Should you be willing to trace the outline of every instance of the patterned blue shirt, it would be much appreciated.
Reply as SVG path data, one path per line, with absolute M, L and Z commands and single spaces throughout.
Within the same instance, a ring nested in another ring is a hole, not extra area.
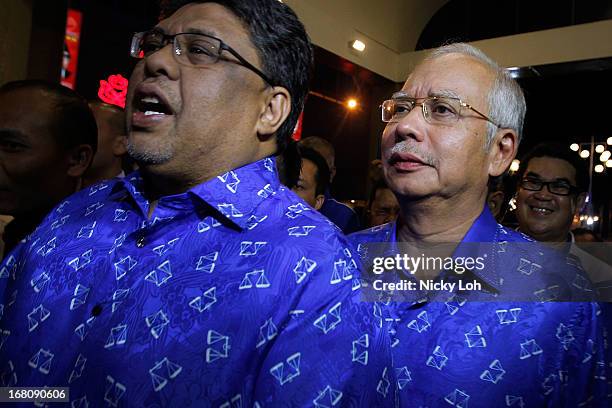
M 605 341 L 600 306 L 595 302 L 528 302 L 497 301 L 491 296 L 480 294 L 479 301 L 471 301 L 468 294 L 454 291 L 428 303 L 390 303 L 386 309 L 400 405 L 404 407 L 541 407 L 610 406 L 609 395 L 611 377 L 610 362 L 606 355 Z M 500 294 L 508 288 L 531 287 L 547 290 L 564 286 L 576 292 L 591 290 L 572 258 L 558 257 L 558 253 L 496 223 L 486 207 L 461 242 L 468 243 L 488 242 L 489 259 L 496 258 L 495 267 L 472 273 Z M 383 242 L 396 243 L 396 223 L 391 223 L 351 235 L 350 240 L 356 245 L 366 268 L 368 243 Z M 509 244 L 531 242 L 528 246 Z M 546 270 L 554 272 L 553 276 L 544 275 Z
M 278 182 L 273 160 L 268 158 L 224 174 L 181 194 L 161 198 L 148 219 L 149 204 L 143 194 L 143 182 L 137 173 L 122 180 L 108 181 L 77 193 L 55 208 L 34 233 L 6 258 L 0 269 L 0 312 L 0 380 L 2 386 L 70 386 L 71 407 L 112 406 L 232 407 L 378 405 L 393 401 L 392 377 L 386 336 L 377 336 L 372 306 L 355 301 L 359 286 L 358 265 L 344 237 L 321 216 Z

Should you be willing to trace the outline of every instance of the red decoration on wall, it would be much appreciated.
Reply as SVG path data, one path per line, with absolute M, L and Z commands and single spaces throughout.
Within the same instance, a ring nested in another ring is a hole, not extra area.
M 302 111 L 299 117 L 293 132 L 292 137 L 293 140 L 298 141 L 301 139 L 302 132 L 303 116 L 303 111 Z
M 82 13 L 73 9 L 68 9 L 65 33 L 65 40 L 64 44 L 61 74 L 61 84 L 71 89 L 75 88 L 77 68 L 82 18 Z
M 128 85 L 128 80 L 118 73 L 117 75 L 110 75 L 107 80 L 101 80 L 98 92 L 98 96 L 103 102 L 125 108 L 125 103 Z

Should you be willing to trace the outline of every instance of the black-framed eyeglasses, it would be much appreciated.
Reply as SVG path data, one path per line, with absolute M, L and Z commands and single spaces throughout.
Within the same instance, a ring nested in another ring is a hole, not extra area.
M 148 56 L 158 51 L 172 41 L 173 47 L 173 54 L 178 62 L 184 65 L 195 67 L 210 65 L 218 62 L 221 57 L 223 51 L 227 51 L 236 58 L 241 65 L 252 71 L 262 78 L 268 85 L 274 86 L 273 82 L 261 71 L 245 59 L 236 51 L 226 44 L 220 39 L 210 35 L 202 33 L 178 33 L 173 35 L 169 35 L 157 30 L 151 30 L 149 31 L 135 33 L 132 38 L 130 53 L 132 57 L 140 59 Z
M 578 193 L 580 190 L 576 187 L 562 181 L 552 181 L 546 182 L 535 178 L 525 177 L 520 182 L 520 186 L 524 189 L 530 191 L 541 191 L 545 185 L 549 192 L 556 195 L 562 196 L 566 196 Z
M 470 110 L 477 114 L 479 118 L 486 120 L 498 127 L 500 126 L 488 117 L 460 99 L 453 97 L 432 96 L 424 98 L 412 98 L 403 96 L 384 101 L 381 106 L 381 111 L 382 121 L 387 123 L 399 121 L 417 106 L 421 106 L 424 119 L 429 123 L 436 125 L 454 125 L 460 118 L 464 116 L 465 110 Z

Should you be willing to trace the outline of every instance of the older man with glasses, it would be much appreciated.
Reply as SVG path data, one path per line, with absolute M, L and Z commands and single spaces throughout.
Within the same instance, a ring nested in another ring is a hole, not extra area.
M 364 261 L 364 269 L 372 272 L 364 293 L 367 299 L 383 301 L 380 312 L 388 326 L 397 381 L 396 391 L 401 406 L 508 407 L 607 405 L 608 362 L 606 358 L 599 306 L 591 301 L 592 290 L 585 275 L 558 253 L 496 223 L 485 203 L 489 178 L 503 175 L 516 154 L 525 114 L 525 100 L 519 85 L 498 65 L 478 49 L 468 44 L 451 44 L 435 50 L 411 73 L 402 89 L 381 105 L 382 120 L 387 123 L 381 141 L 384 178 L 400 202 L 399 220 L 350 236 Z
M 134 35 L 130 55 L 140 59 L 131 76 L 126 106 L 129 152 L 141 169 L 124 179 L 99 183 L 59 204 L 33 235 L 10 255 L 0 269 L 0 382 L 9 387 L 69 387 L 69 400 L 73 407 L 102 406 L 232 407 L 295 406 L 379 406 L 392 403 L 394 395 L 390 389 L 394 374 L 386 358 L 385 338 L 376 337 L 373 307 L 353 301 L 359 287 L 357 262 L 345 238 L 312 208 L 279 183 L 272 156 L 285 147 L 303 107 L 312 59 L 311 45 L 302 24 L 287 6 L 276 0 L 165 1 L 162 19 L 152 30 Z

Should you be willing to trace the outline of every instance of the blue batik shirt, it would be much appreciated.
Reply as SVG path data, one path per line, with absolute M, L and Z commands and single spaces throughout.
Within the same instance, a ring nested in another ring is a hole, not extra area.
M 441 293 L 433 302 L 389 302 L 383 310 L 391 341 L 397 393 L 402 407 L 548 407 L 609 406 L 611 372 L 600 306 L 592 302 L 554 302 L 496 301 L 493 297 L 506 292 L 507 288 L 530 288 L 539 294 L 567 289 L 566 293 L 580 297 L 591 290 L 573 258 L 564 256 L 496 223 L 486 207 L 463 239 L 463 243 L 494 243 L 486 246 L 489 259 L 496 259 L 494 268 L 473 273 L 498 295 L 479 294 L 479 301 L 471 301 L 468 295 L 453 292 Z M 369 261 L 367 252 L 373 243 L 396 242 L 396 222 L 358 232 L 349 237 L 363 257 L 364 269 Z M 546 276 L 545 271 L 554 271 L 553 276 Z
M 142 178 L 136 173 L 122 180 L 106 181 L 75 194 L 56 207 L 32 235 L 6 258 L 0 269 L 0 312 L 0 386 L 70 387 L 71 407 L 103 406 L 234 407 L 301 406 L 323 407 L 385 405 L 393 400 L 393 373 L 386 359 L 389 348 L 386 336 L 376 336 L 372 305 L 358 304 L 358 264 L 345 239 L 324 218 L 279 183 L 273 160 L 267 158 L 211 179 L 185 193 L 161 198 L 148 219 L 149 203 L 144 196 Z

